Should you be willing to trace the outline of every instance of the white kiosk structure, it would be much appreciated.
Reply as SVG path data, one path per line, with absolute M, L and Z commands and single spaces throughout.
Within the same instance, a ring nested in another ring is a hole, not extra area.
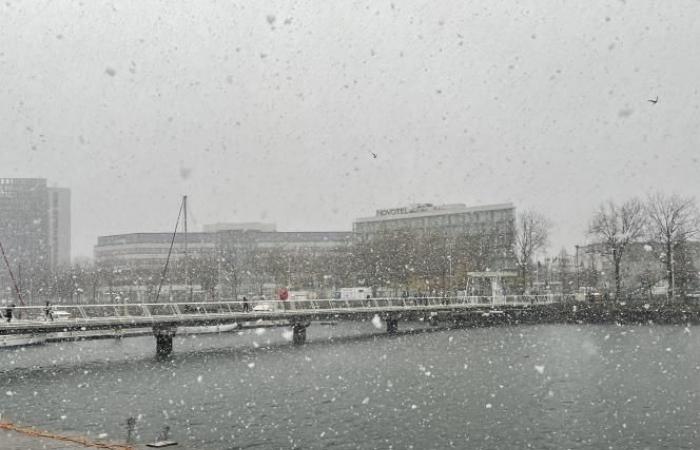
M 494 305 L 504 305 L 506 302 L 506 295 L 503 283 L 503 278 L 512 278 L 517 277 L 517 273 L 501 271 L 468 272 L 466 291 L 468 298 L 471 297 L 470 293 L 476 293 L 478 298 L 483 299 L 488 296 L 490 291 L 490 303 Z M 481 299 L 479 303 L 484 302 Z

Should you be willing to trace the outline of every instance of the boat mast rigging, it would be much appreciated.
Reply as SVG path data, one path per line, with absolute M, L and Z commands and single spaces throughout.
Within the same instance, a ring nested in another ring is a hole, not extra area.
M 171 239 L 171 241 L 168 253 L 162 274 L 160 280 L 157 291 L 156 297 L 154 303 L 158 302 L 163 283 L 166 275 L 175 239 L 181 216 L 186 203 L 186 196 L 185 196 L 180 206 L 175 226 Z
M 21 291 L 17 283 L 13 273 L 8 259 L 1 241 L 0 242 L 0 252 L 1 252 L 12 282 L 15 290 L 16 295 L 19 301 L 22 306 L 26 306 L 24 301 L 22 298 Z

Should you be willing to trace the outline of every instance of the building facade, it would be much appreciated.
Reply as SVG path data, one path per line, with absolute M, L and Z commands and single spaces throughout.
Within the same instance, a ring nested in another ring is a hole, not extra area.
M 651 241 L 647 242 L 630 242 L 624 250 L 620 266 L 621 289 L 623 294 L 638 298 L 666 295 L 670 286 L 668 282 L 669 274 L 666 262 L 666 250 L 663 244 Z M 591 243 L 577 248 L 578 269 L 577 274 L 580 284 L 585 290 L 603 293 L 614 293 L 616 284 L 614 266 L 609 250 L 602 243 Z M 674 245 L 673 259 L 674 281 L 677 296 L 691 295 L 700 297 L 700 241 L 690 240 Z
M 48 205 L 49 197 L 45 179 L 23 179 L 1 178 L 0 183 L 0 237 L 8 260 L 14 271 L 20 270 L 20 266 L 26 271 L 44 271 L 50 268 Z M 1 272 L 5 279 L 7 271 L 3 268 Z
M 234 299 L 242 295 L 272 295 L 277 287 L 319 290 L 340 282 L 348 270 L 352 239 L 352 232 L 284 232 L 251 230 L 244 226 L 243 229 L 229 229 L 213 232 L 192 232 L 185 235 L 169 233 L 137 233 L 99 237 L 94 252 L 96 265 L 109 279 L 109 285 L 127 289 L 129 284 L 158 286 L 162 277 L 166 288 L 192 286 L 204 296 L 215 297 L 215 293 Z M 164 267 L 170 253 L 168 271 Z
M 455 235 L 463 233 L 476 233 L 496 228 L 505 233 L 510 232 L 509 228 L 515 220 L 515 208 L 511 203 L 471 207 L 461 204 L 435 205 L 428 203 L 393 208 L 377 210 L 375 216 L 355 219 L 353 226 L 353 232 L 365 235 L 386 231 L 398 230 L 437 231 L 445 232 L 449 235 Z
M 276 231 L 276 225 L 273 223 L 249 222 L 245 222 L 241 223 L 227 223 L 205 224 L 203 227 L 203 232 L 234 231 L 263 231 L 272 232 Z
M 70 190 L 62 188 L 48 188 L 46 178 L 0 178 L 0 240 L 19 289 L 23 293 L 24 301 L 31 301 L 37 295 L 47 294 L 55 284 L 54 274 L 59 266 L 70 264 Z M 14 287 L 3 261 L 0 273 L 0 301 L 17 301 L 13 296 Z
M 67 266 L 71 264 L 71 193 L 69 188 L 48 187 L 48 212 L 50 263 L 52 267 Z
M 401 207 L 377 210 L 375 216 L 356 219 L 353 224 L 355 235 L 355 259 L 359 285 L 369 285 L 401 291 L 431 292 L 437 295 L 455 290 L 468 284 L 469 273 L 513 270 L 515 266 L 513 243 L 515 235 L 515 208 L 511 203 L 471 207 L 461 204 L 436 205 L 425 203 Z

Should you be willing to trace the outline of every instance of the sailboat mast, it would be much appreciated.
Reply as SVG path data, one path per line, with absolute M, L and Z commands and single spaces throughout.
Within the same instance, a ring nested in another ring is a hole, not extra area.
M 188 232 L 187 209 L 187 195 L 183 195 L 183 204 L 184 226 L 184 261 L 186 276 L 186 285 L 189 292 L 189 296 L 188 300 L 192 302 L 192 297 L 193 295 L 189 269 L 188 246 Z

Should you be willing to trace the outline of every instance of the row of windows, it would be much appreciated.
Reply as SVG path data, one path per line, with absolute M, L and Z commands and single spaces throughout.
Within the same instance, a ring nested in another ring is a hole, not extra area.
M 497 210 L 461 213 L 409 218 L 405 218 L 395 217 L 389 220 L 373 222 L 360 222 L 356 223 L 356 231 L 362 232 L 371 231 L 375 231 L 381 229 L 393 229 L 410 228 L 415 229 L 439 226 L 458 225 L 465 225 L 479 223 L 489 223 L 510 220 L 514 217 L 514 209 L 508 209 L 506 210 Z

